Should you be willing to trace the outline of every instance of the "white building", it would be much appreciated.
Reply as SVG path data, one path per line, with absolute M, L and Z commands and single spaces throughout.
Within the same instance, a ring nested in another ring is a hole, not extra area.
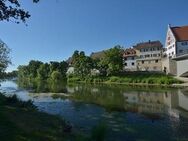
M 165 55 L 170 58 L 174 58 L 185 54 L 188 54 L 188 26 L 174 27 L 170 27 L 172 26 L 168 25 L 167 36 L 166 35 L 165 51 Z
M 136 50 L 135 50 L 132 48 L 128 49 L 126 49 L 123 54 L 123 58 L 124 68 L 125 71 L 136 71 L 137 69 L 136 63 L 136 59 L 137 55 L 136 54 Z

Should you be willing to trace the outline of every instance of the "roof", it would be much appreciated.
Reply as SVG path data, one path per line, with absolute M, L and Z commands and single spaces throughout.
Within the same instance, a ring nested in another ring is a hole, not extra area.
M 149 41 L 147 42 L 139 43 L 133 47 L 136 49 L 146 48 L 155 47 L 161 47 L 161 49 L 163 45 L 162 44 L 160 41 Z
M 131 48 L 124 50 L 123 55 L 123 57 L 135 56 L 136 54 L 136 53 L 135 49 Z
M 188 40 L 188 26 L 182 26 L 180 27 L 171 27 L 171 29 L 177 41 L 184 41 Z

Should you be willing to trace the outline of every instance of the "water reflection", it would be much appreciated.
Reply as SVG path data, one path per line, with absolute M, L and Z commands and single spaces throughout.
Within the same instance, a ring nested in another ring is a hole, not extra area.
M 117 86 L 97 85 L 99 86 L 93 85 L 76 85 L 75 87 L 71 86 L 71 87 L 67 86 L 67 90 L 72 96 L 74 100 L 77 100 L 88 103 L 92 103 L 103 106 L 104 107 L 108 110 L 115 111 L 124 111 L 135 112 L 143 114 L 150 117 L 151 118 L 157 118 L 157 115 L 161 117 L 165 114 L 167 114 L 172 117 L 177 118 L 179 118 L 181 113 L 180 111 L 184 111 L 182 110 L 188 111 L 188 90 L 186 89 L 176 89 L 162 88 L 164 89 L 159 88 L 141 87 L 135 87 Z M 153 113 L 153 117 L 152 116 Z
M 65 97 L 61 95 L 56 95 L 55 98 L 48 94 L 36 95 L 27 95 L 26 90 L 21 92 L 34 100 L 35 104 L 39 110 L 47 112 L 51 114 L 59 115 L 73 123 L 75 127 L 87 133 L 91 130 L 91 128 L 101 121 L 105 122 L 108 127 L 108 141 L 129 141 L 142 140 L 165 141 L 188 140 L 188 89 L 182 89 L 154 87 L 131 87 L 120 85 L 102 85 L 76 84 L 68 85 L 59 83 L 57 87 L 53 86 L 55 92 L 67 92 L 71 97 Z M 6 90 L 10 89 L 11 93 L 14 90 L 18 92 L 19 88 L 16 87 L 12 88 L 12 85 L 7 84 L 6 89 L 4 84 L 2 89 Z M 17 93 L 22 98 L 23 94 Z M 39 88 L 37 92 L 43 92 Z

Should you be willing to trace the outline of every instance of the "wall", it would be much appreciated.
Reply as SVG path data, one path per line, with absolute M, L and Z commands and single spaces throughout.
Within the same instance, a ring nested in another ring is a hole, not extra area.
M 132 57 L 126 57 L 127 58 L 127 60 L 124 60 L 124 69 L 125 71 L 136 71 L 137 70 L 137 66 L 136 66 L 136 60 L 135 60 L 136 59 L 136 56 L 132 56 Z M 127 64 L 127 66 L 125 66 L 125 62 Z M 134 63 L 134 65 L 131 64 Z M 134 57 L 132 58 L 132 57 Z
M 145 60 L 137 60 L 137 66 L 138 70 L 143 71 L 162 71 L 162 64 L 161 59 L 152 59 L 148 60 L 144 59 Z M 158 60 L 158 62 L 154 62 L 157 60 Z M 144 63 L 141 62 L 144 61 Z
M 188 64 L 188 59 L 184 59 L 186 60 L 177 61 L 177 76 L 188 76 Z M 184 74 L 186 71 L 187 73 L 187 74 Z M 183 73 L 184 75 L 182 75 Z
M 176 53 L 176 40 L 172 32 L 170 27 L 168 27 L 166 39 L 165 48 L 166 49 L 165 53 L 167 56 L 168 57 L 173 57 L 171 58 L 175 57 Z
M 164 71 L 165 66 L 166 68 L 166 74 L 177 75 L 177 65 L 176 61 L 166 57 L 167 58 L 162 58 L 162 71 Z

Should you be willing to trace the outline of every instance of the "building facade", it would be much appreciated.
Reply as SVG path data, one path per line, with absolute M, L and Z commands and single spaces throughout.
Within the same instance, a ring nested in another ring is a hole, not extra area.
M 137 54 L 135 49 L 131 48 L 124 50 L 123 55 L 123 61 L 124 69 L 123 67 L 124 71 L 136 71 L 137 69 L 136 61 L 137 57 Z
M 149 42 L 140 43 L 135 46 L 134 47 L 135 51 L 136 49 L 137 51 L 138 58 L 136 59 L 137 69 L 139 71 L 162 71 L 162 52 L 163 48 L 161 47 L 163 47 L 160 41 L 147 41 Z
M 173 58 L 186 54 L 188 54 L 188 26 L 175 27 L 171 27 L 171 25 L 168 25 L 167 36 L 166 35 L 165 50 L 165 56 L 169 58 Z
M 185 71 L 185 66 L 188 66 L 188 64 L 185 63 L 187 61 L 185 61 L 184 60 L 184 64 L 179 65 L 176 63 L 179 63 L 176 58 L 181 58 L 181 56 L 184 56 L 188 54 L 188 26 L 175 27 L 171 27 L 171 25 L 168 25 L 167 34 L 166 36 L 165 49 L 163 56 L 164 56 L 162 61 L 162 65 L 163 71 L 167 73 L 168 74 L 179 76 L 181 76 L 180 72 Z

